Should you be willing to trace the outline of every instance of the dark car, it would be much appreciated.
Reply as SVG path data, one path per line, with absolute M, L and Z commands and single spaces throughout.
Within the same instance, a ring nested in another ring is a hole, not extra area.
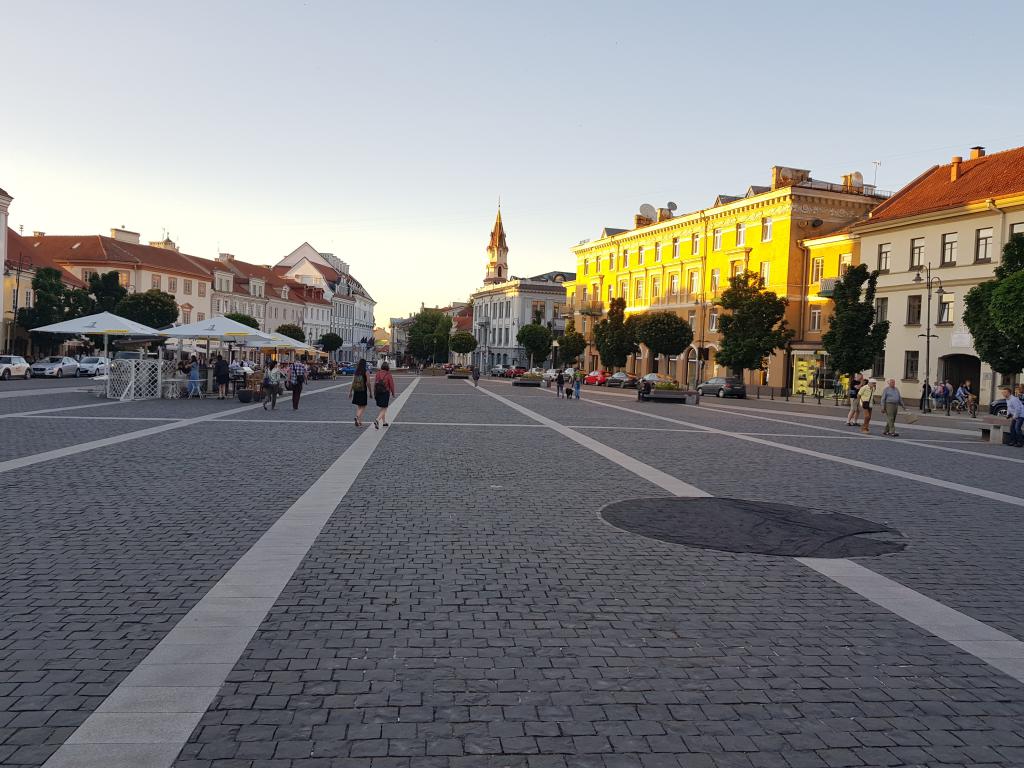
M 1007 402 L 1005 398 L 1001 398 L 993 401 L 990 405 L 989 409 L 990 415 L 1006 417 L 1008 410 Z
M 697 391 L 702 395 L 714 395 L 718 397 L 728 397 L 745 398 L 746 395 L 745 386 L 740 379 L 732 377 L 713 377 L 697 385 Z
M 620 371 L 613 374 L 607 378 L 606 386 L 610 387 L 627 388 L 633 388 L 637 387 L 638 377 L 623 371 Z

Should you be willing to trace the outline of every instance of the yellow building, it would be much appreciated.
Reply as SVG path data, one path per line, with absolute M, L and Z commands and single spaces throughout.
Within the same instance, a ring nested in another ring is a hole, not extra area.
M 572 249 L 577 259 L 577 280 L 566 284 L 569 307 L 577 328 L 589 341 L 582 364 L 589 369 L 599 368 L 599 357 L 593 343 L 593 326 L 607 310 L 611 298 L 626 298 L 626 314 L 667 309 L 688 320 L 694 330 L 694 342 L 679 359 L 654 361 L 645 348 L 627 362 L 627 369 L 640 375 L 656 369 L 686 383 L 727 372 L 715 362 L 719 343 L 718 322 L 720 311 L 715 302 L 728 287 L 730 277 L 747 269 L 761 274 L 768 290 L 790 299 L 786 319 L 797 334 L 795 343 L 807 343 L 810 317 L 809 284 L 821 278 L 811 274 L 812 265 L 803 241 L 832 233 L 861 218 L 886 196 L 863 182 L 859 174 L 848 174 L 840 184 L 813 180 L 809 171 L 778 166 L 772 168 L 770 186 L 751 186 L 743 195 L 719 195 L 708 208 L 676 216 L 671 206 L 657 210 L 645 205 L 630 229 L 605 228 L 596 240 L 583 242 Z M 765 372 L 748 372 L 747 384 L 793 385 L 793 369 L 784 352 L 772 357 Z M 697 363 L 703 356 L 708 361 L 702 366 Z

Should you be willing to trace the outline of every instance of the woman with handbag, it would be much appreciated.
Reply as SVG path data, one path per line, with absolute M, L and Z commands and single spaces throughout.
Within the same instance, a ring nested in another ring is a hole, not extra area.
M 350 389 L 351 402 L 356 406 L 356 411 L 354 422 L 356 427 L 363 427 L 362 417 L 368 402 L 368 383 L 367 368 L 365 359 L 360 359 L 356 367 Z
M 394 379 L 389 369 L 389 363 L 384 361 L 375 375 L 374 386 L 374 395 L 376 404 L 380 410 L 374 421 L 375 429 L 379 429 L 379 423 L 382 422 L 385 427 L 389 426 L 387 419 L 387 411 L 391 398 L 397 395 Z

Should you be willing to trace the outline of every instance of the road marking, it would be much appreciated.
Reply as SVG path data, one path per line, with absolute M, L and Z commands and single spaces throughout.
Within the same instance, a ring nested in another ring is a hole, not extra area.
M 897 616 L 958 647 L 1019 681 L 1024 683 L 1024 643 L 1011 636 L 847 559 L 793 558 L 794 560 L 860 595 Z M 710 497 L 707 493 L 595 441 L 590 441 L 572 430 L 488 390 L 488 395 L 568 437 L 642 478 L 677 496 L 690 497 Z M 634 535 L 620 529 L 615 528 L 621 534 Z
M 118 405 L 123 405 L 121 401 L 115 400 L 98 403 L 91 403 L 82 405 L 68 406 L 36 410 L 34 411 L 0 414 L 0 418 L 20 418 L 58 412 Z
M 88 392 L 90 388 L 84 387 L 55 387 L 16 390 L 0 393 L 0 399 L 24 397 L 41 396 L 66 393 L 77 393 Z
M 47 760 L 42 768 L 108 768 L 114 764 L 139 768 L 169 768 L 291 578 L 387 432 L 372 430 L 364 431 L 303 494 L 217 582 Z M 417 385 L 414 380 L 392 407 L 396 416 Z
M 0 473 L 6 472 L 44 462 L 67 457 L 92 450 L 177 429 L 215 420 L 233 414 L 259 408 L 260 404 L 256 403 L 226 410 L 185 419 L 86 442 L 0 462 Z M 313 396 L 345 385 L 341 384 L 307 392 L 305 396 Z M 118 401 L 113 403 L 104 403 L 99 405 L 122 404 Z
M 66 415 L 19 415 L 19 418 L 67 421 L 68 420 L 87 420 L 91 421 L 95 420 L 132 421 L 159 421 L 163 422 L 180 421 L 184 417 L 154 417 L 132 416 L 88 416 Z

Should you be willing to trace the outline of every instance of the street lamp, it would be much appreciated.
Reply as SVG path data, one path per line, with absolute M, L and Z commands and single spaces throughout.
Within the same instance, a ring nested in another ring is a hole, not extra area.
M 930 341 L 933 336 L 931 332 L 931 314 L 933 285 L 938 284 L 937 295 L 941 296 L 945 294 L 941 280 L 938 276 L 933 277 L 931 273 L 931 265 L 929 261 L 925 269 L 925 275 L 923 279 L 921 272 L 917 273 L 913 281 L 916 284 L 924 283 L 927 290 L 927 303 L 926 332 L 917 336 L 926 338 L 926 373 L 923 390 L 922 403 L 922 411 L 926 413 L 931 412 L 930 403 Z
M 551 347 L 552 347 L 552 367 L 557 369 L 557 356 L 558 350 L 560 345 L 557 339 L 553 339 Z

